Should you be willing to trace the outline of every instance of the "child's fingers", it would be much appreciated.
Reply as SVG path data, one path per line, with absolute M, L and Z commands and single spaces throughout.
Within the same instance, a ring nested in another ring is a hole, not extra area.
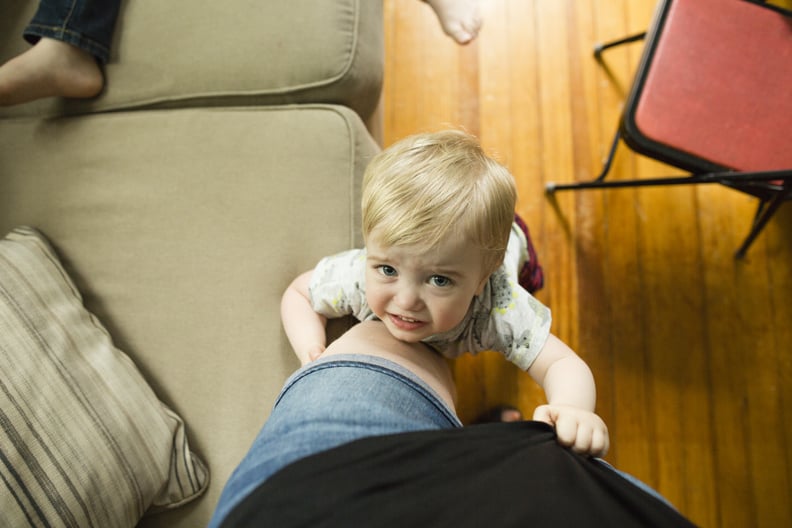
M 609 447 L 609 439 L 607 430 L 585 421 L 577 422 L 575 437 L 570 446 L 573 451 L 577 453 L 591 456 L 600 457 L 604 456 L 607 452 Z
M 580 425 L 577 419 L 561 414 L 557 418 L 555 422 L 555 428 L 557 437 L 560 444 L 577 452 L 583 452 L 587 447 L 588 442 L 580 433 Z
M 542 421 L 554 427 L 559 444 L 569 448 L 577 453 L 603 457 L 609 449 L 609 439 L 607 428 L 600 418 L 592 413 L 564 412 L 550 405 L 543 405 L 536 408 L 533 417 L 534 421 Z
M 569 446 L 575 452 L 581 454 L 598 457 L 602 457 L 607 453 L 609 446 L 609 438 L 606 427 L 602 427 L 597 423 L 593 423 L 583 420 L 576 424 L 575 438 Z M 567 427 L 566 430 L 571 430 L 571 427 Z M 563 434 L 571 434 L 566 432 Z
M 576 437 L 572 446 L 573 451 L 580 454 L 590 454 L 592 448 L 593 432 L 592 428 L 584 422 L 579 422 L 577 425 Z
M 548 405 L 543 405 L 536 408 L 532 420 L 544 422 L 552 426 L 555 430 L 558 442 L 565 447 L 574 447 L 576 443 L 578 424 L 576 420 L 560 412 L 552 406 Z
M 593 432 L 591 448 L 591 456 L 604 457 L 607 453 L 609 449 L 609 437 L 607 429 L 595 428 Z
M 555 426 L 555 422 L 548 405 L 541 405 L 534 410 L 534 413 L 532 418 L 534 421 L 538 421 L 546 423 L 552 426 Z

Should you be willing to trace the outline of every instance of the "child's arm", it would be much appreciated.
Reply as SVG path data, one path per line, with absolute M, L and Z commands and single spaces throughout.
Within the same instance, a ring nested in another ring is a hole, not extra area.
M 302 365 L 306 364 L 316 359 L 324 352 L 326 344 L 326 318 L 314 311 L 311 305 L 309 295 L 309 287 L 312 271 L 308 271 L 297 277 L 290 285 L 282 296 L 281 309 L 282 324 L 289 340 Z
M 550 333 L 546 343 L 528 371 L 533 378 L 544 390 L 549 404 L 537 407 L 533 416 L 534 420 L 546 422 L 555 428 L 559 443 L 572 449 L 576 452 L 597 456 L 604 456 L 609 446 L 608 430 L 602 419 L 594 413 L 596 400 L 596 390 L 593 376 L 587 365 L 565 344 Z

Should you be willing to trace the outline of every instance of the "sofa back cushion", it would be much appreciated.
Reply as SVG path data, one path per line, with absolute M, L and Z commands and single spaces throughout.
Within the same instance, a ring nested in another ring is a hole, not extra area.
M 314 102 L 340 104 L 351 107 L 366 121 L 378 103 L 382 79 L 383 61 L 382 2 L 369 0 L 231 0 L 220 2 L 213 0 L 193 0 L 187 3 L 158 0 L 123 0 L 106 73 L 107 83 L 105 92 L 95 100 L 85 101 L 46 100 L 0 110 L 0 116 L 70 114 L 129 108 L 276 104 Z M 37 2 L 5 2 L 0 20 L 0 64 L 28 49 L 29 45 L 22 37 L 23 30 L 35 12 Z

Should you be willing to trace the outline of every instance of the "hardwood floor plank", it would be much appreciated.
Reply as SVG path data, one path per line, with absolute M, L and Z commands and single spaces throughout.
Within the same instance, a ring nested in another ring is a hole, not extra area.
M 608 285 L 607 247 L 604 242 L 605 227 L 602 221 L 605 205 L 602 192 L 575 194 L 578 230 L 575 239 L 577 254 L 578 297 L 585 300 L 585 307 L 581 310 L 578 326 L 579 342 L 575 344 L 576 351 L 590 366 L 597 384 L 597 411 L 607 424 L 613 424 L 616 412 L 614 386 L 613 358 L 610 335 L 601 331 L 611 326 Z M 609 140 L 611 134 L 603 141 L 600 124 L 600 107 L 598 89 L 599 76 L 598 65 L 591 54 L 596 40 L 596 16 L 595 1 L 577 2 L 577 7 L 569 10 L 571 31 L 569 32 L 571 91 L 573 123 L 571 145 L 574 167 L 572 178 L 578 180 L 592 180 L 602 157 L 600 146 Z M 615 459 L 619 453 L 616 445 L 610 454 L 610 459 Z
M 792 441 L 792 355 L 790 351 L 792 343 L 792 304 L 789 300 L 792 289 L 792 268 L 788 264 L 789 255 L 792 255 L 792 234 L 787 226 L 792 225 L 792 207 L 781 208 L 777 214 L 778 218 L 766 228 L 768 252 L 768 264 L 769 294 L 771 310 L 771 327 L 769 331 L 774 339 L 770 349 L 776 354 L 775 367 L 778 374 L 775 387 L 777 394 L 778 415 L 774 417 L 777 422 L 770 426 L 779 431 L 781 445 L 785 447 L 778 460 L 773 461 L 787 471 L 775 470 L 779 479 L 785 474 L 785 485 L 779 485 L 778 493 L 786 493 L 788 498 L 792 493 L 792 461 L 788 447 Z M 786 500 L 786 509 L 783 513 L 788 517 L 792 516 L 792 501 Z M 784 501 L 774 507 L 783 510 Z
M 773 328 L 773 315 L 772 304 L 768 302 L 768 293 L 771 287 L 769 273 L 757 273 L 757 269 L 767 269 L 767 237 L 758 242 L 750 264 L 739 262 L 735 269 L 736 288 L 740 297 L 740 303 L 732 321 L 738 323 L 740 338 L 730 343 L 734 348 L 731 356 L 736 361 L 735 365 L 744 370 L 744 392 L 747 403 L 747 416 L 742 417 L 746 433 L 749 464 L 748 473 L 756 507 L 755 526 L 792 526 L 792 519 L 788 510 L 776 506 L 788 503 L 790 487 L 787 474 L 778 470 L 778 462 L 785 459 L 788 447 L 780 420 L 781 410 L 778 395 L 779 384 L 778 355 Z M 750 214 L 742 217 L 750 219 Z M 735 238 L 741 239 L 742 233 Z
M 708 352 L 703 332 L 706 326 L 702 318 L 703 297 L 696 212 L 695 189 L 685 186 L 642 188 L 636 194 L 639 216 L 639 259 L 642 264 L 643 288 L 639 297 L 645 307 L 643 327 L 646 341 L 647 381 L 649 385 L 654 435 L 652 446 L 656 466 L 655 487 L 683 511 L 690 511 L 692 501 L 710 505 L 713 512 L 713 459 L 710 452 L 700 448 L 711 444 L 708 392 L 698 389 L 708 383 Z M 646 28 L 654 13 L 653 3 L 632 2 L 628 9 L 630 33 Z M 662 164 L 637 156 L 635 163 L 635 175 L 642 177 L 660 177 L 674 175 L 680 172 Z M 679 484 L 688 478 L 697 479 L 699 486 L 696 494 L 687 493 Z M 703 442 L 687 441 L 694 438 L 703 438 Z M 693 471 L 688 471 L 688 458 Z
M 574 167 L 568 151 L 568 141 L 558 139 L 572 137 L 572 121 L 570 99 L 570 85 L 568 35 L 568 3 L 555 0 L 537 0 L 534 5 L 538 22 L 536 44 L 538 54 L 537 73 L 542 81 L 539 86 L 538 99 L 540 104 L 539 117 L 541 125 L 541 168 L 539 173 L 542 183 L 547 182 L 550 175 L 574 173 Z M 544 261 L 548 269 L 542 299 L 552 308 L 554 333 L 564 341 L 573 345 L 578 342 L 578 322 L 577 303 L 566 303 L 562 301 L 575 295 L 578 280 L 573 270 L 576 248 L 570 241 L 570 234 L 558 217 L 544 214 L 542 244 L 545 248 Z M 576 223 L 573 194 L 569 193 L 556 198 L 562 209 L 567 212 L 566 221 L 570 224 Z
M 636 212 L 636 190 L 625 189 L 618 192 L 591 191 L 601 195 L 603 202 L 604 245 L 606 249 L 603 257 L 608 268 L 606 292 L 611 316 L 609 331 L 614 367 L 612 390 L 616 412 L 611 423 L 615 432 L 613 458 L 609 458 L 617 466 L 652 485 L 656 485 L 656 461 L 651 445 L 654 437 L 653 424 L 648 410 L 651 406 L 646 352 L 645 303 L 635 302 L 642 297 L 644 280 L 639 255 L 639 224 Z M 640 50 L 634 45 L 608 50 L 601 65 L 595 64 L 599 82 L 596 97 L 600 113 L 600 158 L 604 159 L 616 129 L 621 110 Z M 630 26 L 628 1 L 599 1 L 595 4 L 596 42 L 607 42 L 633 33 L 636 29 Z M 621 146 L 614 161 L 609 178 L 617 179 L 635 177 L 635 159 Z M 602 166 L 602 161 L 596 163 L 593 173 L 597 173 Z

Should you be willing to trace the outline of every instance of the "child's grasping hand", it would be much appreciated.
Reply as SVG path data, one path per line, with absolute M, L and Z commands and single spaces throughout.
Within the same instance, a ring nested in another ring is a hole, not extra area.
M 594 413 L 580 408 L 558 405 L 541 405 L 534 411 L 533 420 L 544 422 L 554 427 L 559 443 L 577 453 L 597 457 L 604 457 L 609 448 L 609 436 L 607 427 L 602 419 Z

